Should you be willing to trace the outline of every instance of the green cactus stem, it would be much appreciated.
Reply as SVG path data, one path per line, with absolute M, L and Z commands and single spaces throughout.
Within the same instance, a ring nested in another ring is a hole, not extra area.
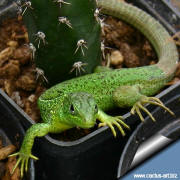
M 100 64 L 101 49 L 100 46 L 100 38 L 101 28 L 96 16 L 96 1 L 94 0 L 48 0 L 32 0 L 21 3 L 23 18 L 28 31 L 29 38 L 31 45 L 37 50 L 33 52 L 36 66 L 44 71 L 45 76 L 49 82 L 50 86 L 62 81 L 69 79 L 77 75 L 77 72 L 83 74 L 92 72 L 96 66 Z M 75 62 L 80 62 L 85 66 L 81 67 L 76 67 L 77 63 Z M 73 69 L 77 68 L 76 71 Z

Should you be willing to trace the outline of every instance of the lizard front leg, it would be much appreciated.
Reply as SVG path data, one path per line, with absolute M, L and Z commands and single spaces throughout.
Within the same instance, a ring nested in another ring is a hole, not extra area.
M 136 85 L 131 86 L 129 85 L 127 86 L 122 86 L 116 89 L 113 94 L 113 99 L 117 106 L 122 107 L 132 107 L 131 111 L 131 114 L 133 114 L 137 113 L 141 120 L 142 121 L 144 121 L 144 117 L 142 115 L 140 110 L 141 110 L 148 114 L 153 121 L 155 121 L 155 119 L 152 115 L 144 105 L 149 104 L 151 104 L 159 106 L 164 109 L 172 115 L 174 115 L 174 113 L 161 102 L 158 98 L 154 97 L 148 97 L 142 94 L 141 91 L 140 86 Z
M 10 155 L 10 157 L 13 156 L 19 156 L 18 160 L 13 169 L 12 174 L 19 164 L 20 164 L 21 177 L 23 177 L 24 169 L 27 173 L 28 167 L 28 162 L 30 158 L 37 160 L 39 159 L 35 156 L 31 154 L 32 147 L 34 143 L 34 139 L 37 137 L 41 137 L 44 136 L 50 132 L 55 132 L 53 133 L 60 132 L 61 132 L 63 127 L 64 130 L 65 129 L 69 129 L 67 128 L 69 127 L 65 128 L 65 125 L 62 126 L 64 127 L 58 126 L 60 127 L 56 127 L 51 123 L 39 123 L 32 125 L 27 131 L 22 143 L 21 147 L 19 152 Z
M 123 136 L 125 136 L 125 133 L 122 127 L 123 126 L 128 129 L 130 129 L 130 127 L 126 124 L 123 122 L 123 117 L 119 116 L 117 116 L 113 117 L 108 115 L 101 110 L 99 108 L 97 115 L 97 119 L 102 122 L 99 125 L 99 127 L 104 126 L 109 126 L 114 136 L 116 137 L 116 132 L 114 126 L 115 124 L 116 128 L 117 126 Z

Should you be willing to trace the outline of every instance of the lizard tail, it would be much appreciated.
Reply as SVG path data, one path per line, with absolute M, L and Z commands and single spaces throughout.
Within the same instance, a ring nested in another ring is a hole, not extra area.
M 98 7 L 101 8 L 101 12 L 110 15 L 114 16 L 123 20 L 130 24 L 136 28 L 144 34 L 152 44 L 158 56 L 159 62 L 155 65 L 159 67 L 164 72 L 167 78 L 173 77 L 174 73 L 175 73 L 178 61 L 178 55 L 177 48 L 174 42 L 174 41 L 171 40 L 171 36 L 169 34 L 161 24 L 152 17 L 145 12 L 138 8 L 124 2 L 121 2 L 117 0 L 97 0 Z

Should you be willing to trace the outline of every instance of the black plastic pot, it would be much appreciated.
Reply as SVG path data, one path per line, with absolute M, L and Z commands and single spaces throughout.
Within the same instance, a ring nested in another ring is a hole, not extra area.
M 0 0 L 0 24 L 4 19 L 11 18 L 17 16 L 17 11 L 16 13 L 17 7 L 16 3 L 15 5 L 16 0 Z
M 118 171 L 118 178 L 122 176 L 128 172 L 132 167 L 131 166 L 137 151 L 140 145 L 154 135 L 158 133 L 159 134 L 172 140 L 173 141 L 180 137 L 180 86 L 180 82 L 176 84 L 167 89 L 157 96 L 160 97 L 164 101 L 166 106 L 170 108 L 175 114 L 175 116 L 168 114 L 165 115 L 165 112 L 159 107 L 152 111 L 152 114 L 155 118 L 157 120 L 154 124 L 150 118 L 151 117 L 146 117 L 145 122 L 146 123 L 143 123 L 139 124 L 130 137 L 125 147 L 124 148 L 120 161 Z M 161 148 L 159 143 L 159 148 L 157 148 L 158 152 Z M 142 161 L 146 158 L 142 157 L 140 161 Z M 153 154 L 154 153 L 150 153 L 148 157 Z M 135 164 L 139 164 L 139 161 L 138 163 L 134 162 Z M 148 150 L 147 153 L 149 153 Z M 170 140 L 169 143 L 171 142 Z M 140 160 L 135 160 L 138 161 Z
M 7 98 L 7 94 L 6 96 L 0 89 L 0 136 L 4 145 L 15 144 L 13 145 L 21 144 L 23 138 L 25 133 L 24 129 L 21 124 L 19 120 L 19 115 L 18 113 L 14 113 L 11 109 L 12 104 L 9 102 L 9 98 Z M 35 175 L 34 162 L 31 160 L 29 164 L 29 170 L 24 179 L 29 180 L 35 180 Z
M 35 144 L 34 153 L 40 158 L 38 171 L 41 173 L 37 176 L 41 179 L 57 179 L 55 178 L 72 180 L 79 179 L 85 180 L 96 179 L 102 179 L 107 180 L 116 178 L 117 171 L 119 159 L 121 158 L 122 164 L 122 169 L 124 175 L 129 168 L 139 145 L 144 141 L 174 120 L 173 117 L 158 107 L 153 110 L 152 112 L 157 121 L 156 124 L 152 122 L 148 116 L 146 119 L 146 123 L 141 123 L 133 133 L 133 134 L 129 140 L 129 134 L 124 138 L 118 135 L 118 138 L 114 138 L 109 128 L 105 127 L 101 128 L 86 136 L 76 141 L 70 142 L 65 142 L 59 141 L 54 139 L 49 136 L 36 140 Z M 179 117 L 179 111 L 178 106 L 180 95 L 180 83 L 175 85 L 168 88 L 157 96 Z M 126 117 L 126 122 L 132 126 L 130 127 L 135 127 L 135 122 L 137 122 L 138 117 L 132 116 L 129 112 L 123 116 Z M 30 126 L 31 121 L 28 117 L 27 121 L 22 114 L 20 118 L 25 127 Z M 14 106 L 14 111 L 18 111 L 18 108 Z
M 129 112 L 123 116 L 126 118 L 126 122 L 131 126 L 131 131 L 127 133 L 127 137 L 123 138 L 118 134 L 118 138 L 114 138 L 109 128 L 103 127 L 84 137 L 76 141 L 70 142 L 65 142 L 59 141 L 54 139 L 49 136 L 46 136 L 40 139 L 38 138 L 36 139 L 33 150 L 34 155 L 38 156 L 40 160 L 36 162 L 37 168 L 36 172 L 38 173 L 36 179 L 45 179 L 78 180 L 102 180 L 110 180 L 115 179 L 117 174 L 118 168 L 119 160 L 130 135 L 136 127 L 140 122 L 139 118 L 136 116 L 131 116 Z M 3 96 L 2 96 L 8 104 L 8 110 L 16 117 L 20 120 L 22 124 L 26 129 L 31 126 L 33 122 L 16 104 L 3 93 L 1 92 Z M 144 5 L 146 1 L 140 0 L 132 1 L 136 4 L 146 9 L 163 23 L 168 29 L 172 34 L 177 31 L 170 23 L 169 25 L 169 20 L 163 21 L 161 16 L 157 14 L 155 10 L 151 10 L 151 6 Z M 168 101 L 169 97 L 174 96 L 177 92 L 175 86 L 172 86 L 158 95 L 164 102 Z M 157 127 L 153 123 L 149 122 L 148 127 Z M 149 105 L 149 110 L 154 111 L 155 107 Z M 134 155 L 137 149 L 133 148 L 131 156 Z M 157 132 L 159 127 L 154 129 L 153 133 Z M 162 127 L 167 124 L 162 124 L 161 128 Z M 168 116 L 167 112 L 164 116 Z M 179 19 L 177 15 L 178 22 L 179 24 Z M 150 134 L 146 135 L 150 137 Z M 149 0 L 147 2 L 148 5 Z
M 131 1 L 129 0 L 129 2 L 134 4 L 135 5 L 136 5 L 142 9 L 143 9 L 156 18 L 162 24 L 163 24 L 170 33 L 173 34 L 179 31 L 180 29 L 180 10 L 174 5 L 176 4 L 172 2 L 172 0 L 135 0 Z M 178 0 L 176 0 L 177 2 L 178 5 Z

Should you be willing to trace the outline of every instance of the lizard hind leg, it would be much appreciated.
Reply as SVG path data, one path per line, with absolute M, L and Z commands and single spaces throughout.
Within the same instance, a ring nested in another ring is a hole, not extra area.
M 131 115 L 132 114 L 138 113 L 137 114 L 141 120 L 142 121 L 144 121 L 144 118 L 141 113 L 141 110 L 145 112 L 152 120 L 153 121 L 155 121 L 155 119 L 145 106 L 146 104 L 150 104 L 159 106 L 164 109 L 172 115 L 174 115 L 174 113 L 161 102 L 158 98 L 154 97 L 148 97 L 142 94 L 140 88 L 140 86 L 136 85 L 132 86 L 128 85 L 126 86 L 122 86 L 116 89 L 113 93 L 113 99 L 115 103 L 118 107 L 132 107 L 131 111 Z
M 130 114 L 135 114 L 135 112 L 138 114 L 142 122 L 143 120 L 144 122 L 144 119 L 140 111 L 140 109 L 142 110 L 149 115 L 152 120 L 155 121 L 155 119 L 152 115 L 147 109 L 147 108 L 144 107 L 145 104 L 150 104 L 159 106 L 168 112 L 172 115 L 174 115 L 174 113 L 161 102 L 158 98 L 154 97 L 152 97 L 142 96 L 142 97 L 139 101 L 134 104 L 130 112 L 132 113 Z

